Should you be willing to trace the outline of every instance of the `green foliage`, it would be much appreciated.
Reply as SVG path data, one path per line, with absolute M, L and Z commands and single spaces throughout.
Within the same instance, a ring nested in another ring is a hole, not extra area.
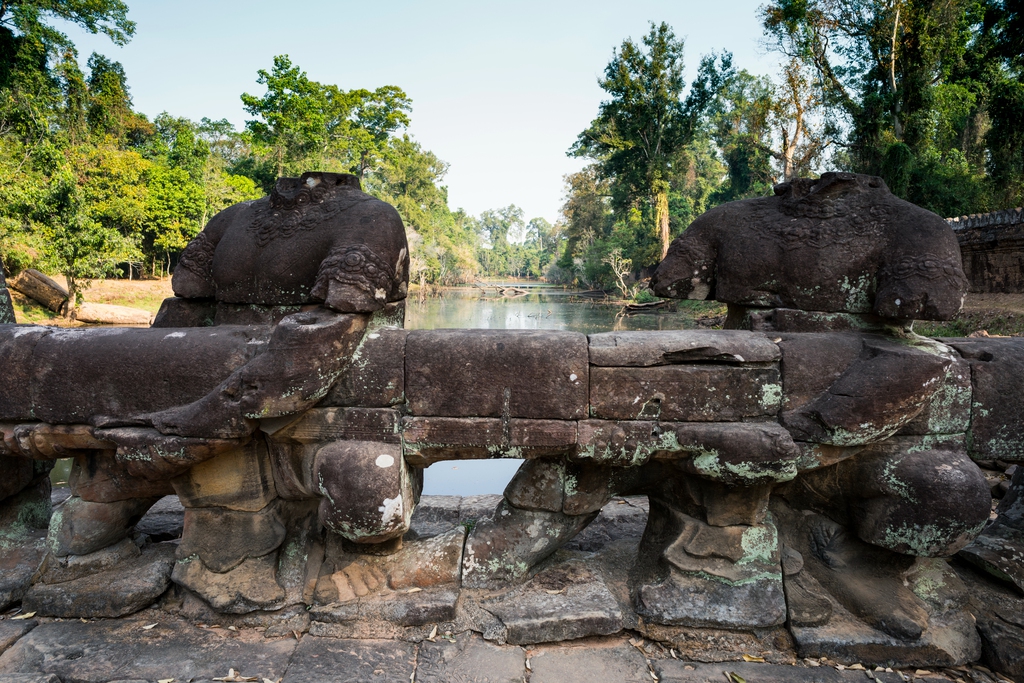
M 765 28 L 779 50 L 814 75 L 826 113 L 847 152 L 836 159 L 840 166 L 853 171 L 881 175 L 896 194 L 946 216 L 1003 208 L 1020 202 L 1024 166 L 1020 162 L 1021 99 L 1015 93 L 1022 80 L 1024 29 L 1019 3 L 996 0 L 896 0 L 851 0 L 840 4 L 824 0 L 774 0 L 761 10 Z
M 325 85 L 312 80 L 285 55 L 275 56 L 272 71 L 259 70 L 257 82 L 268 89 L 261 98 L 246 93 L 241 96 L 245 110 L 256 118 L 246 123 L 247 140 L 251 145 L 255 173 L 264 183 L 264 189 L 269 191 L 268 181 L 281 175 L 298 174 L 311 168 L 323 170 L 351 172 L 361 177 L 383 157 L 393 133 L 408 125 L 411 102 L 403 90 L 395 86 L 385 86 L 372 91 L 361 89 L 345 91 L 334 85 Z M 268 175 L 267 168 L 273 168 L 273 173 Z
M 80 302 L 81 292 L 86 279 L 104 277 L 115 272 L 118 263 L 129 261 L 139 256 L 135 245 L 116 230 L 105 226 L 91 217 L 88 212 L 83 191 L 73 174 L 66 168 L 53 174 L 49 180 L 48 190 L 34 210 L 32 217 L 38 224 L 43 264 L 67 278 L 69 296 L 69 315 Z

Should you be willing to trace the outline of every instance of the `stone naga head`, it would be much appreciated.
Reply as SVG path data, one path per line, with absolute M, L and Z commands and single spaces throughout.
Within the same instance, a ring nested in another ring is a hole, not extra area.
M 731 202 L 704 213 L 675 240 L 652 278 L 652 289 L 660 296 L 674 298 L 711 299 L 742 306 L 875 315 L 895 320 L 947 320 L 959 312 L 967 287 L 956 237 L 945 221 L 935 214 L 894 196 L 879 177 L 845 173 L 825 173 L 818 179 L 798 179 L 775 186 L 775 196 Z
M 285 306 L 321 303 L 332 310 L 348 313 L 372 312 L 392 301 L 404 299 L 407 293 L 409 254 L 403 222 L 394 207 L 361 191 L 358 178 L 348 174 L 308 172 L 297 178 L 280 178 L 268 197 L 235 205 L 216 214 L 185 250 L 171 280 L 176 296 L 194 299 L 214 299 L 219 303 Z

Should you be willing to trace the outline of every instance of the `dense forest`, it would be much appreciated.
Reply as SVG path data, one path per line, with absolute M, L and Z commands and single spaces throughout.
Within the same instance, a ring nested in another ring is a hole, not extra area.
M 277 177 L 313 169 L 358 174 L 365 190 L 395 205 L 406 223 L 413 256 L 412 280 L 423 285 L 450 285 L 487 277 L 543 277 L 555 283 L 620 290 L 625 297 L 645 297 L 638 281 L 696 216 L 721 202 L 769 194 L 777 181 L 830 169 L 881 175 L 896 194 L 947 217 L 1024 204 L 1024 0 L 772 0 L 758 10 L 766 47 L 778 56 L 779 72 L 772 77 L 753 75 L 734 63 L 730 52 L 701 56 L 693 82 L 684 81 L 684 44 L 666 23 L 652 23 L 648 34 L 615 48 L 599 83 L 607 97 L 567 154 L 587 160 L 586 168 L 565 178 L 561 220 L 527 219 L 515 204 L 472 216 L 448 206 L 445 162 L 407 134 L 413 102 L 397 84 L 353 90 L 314 81 L 284 54 L 254 73 L 258 94 L 239 94 L 250 119 L 240 132 L 224 119 L 193 121 L 164 112 L 151 117 L 135 110 L 123 65 L 95 52 L 82 64 L 75 46 L 51 21 L 60 17 L 123 46 L 136 32 L 122 0 L 4 0 L 0 5 L 0 256 L 8 273 L 32 266 L 66 276 L 72 291 L 99 277 L 161 277 L 172 269 L 181 250 L 213 214 L 231 204 L 265 195 Z

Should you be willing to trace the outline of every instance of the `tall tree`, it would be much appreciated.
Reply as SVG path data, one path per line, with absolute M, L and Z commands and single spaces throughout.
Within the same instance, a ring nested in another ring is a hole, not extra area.
M 667 251 L 670 240 L 669 204 L 670 177 L 679 170 L 673 167 L 680 161 L 679 154 L 692 139 L 699 119 L 718 86 L 713 58 L 703 61 L 701 76 L 683 101 L 683 40 L 677 39 L 667 23 L 653 24 L 639 45 L 628 38 L 614 54 L 599 84 L 612 98 L 600 104 L 598 116 L 579 136 L 569 154 L 595 159 L 603 176 L 612 180 L 613 203 L 620 212 L 644 199 L 652 205 L 656 233 L 661 243 L 662 258 Z

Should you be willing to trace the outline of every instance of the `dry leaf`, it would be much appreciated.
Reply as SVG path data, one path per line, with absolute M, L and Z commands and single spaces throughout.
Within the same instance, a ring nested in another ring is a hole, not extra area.
M 866 670 L 864 666 L 860 663 L 856 663 L 847 667 L 851 670 Z
M 408 594 L 419 592 L 423 590 L 421 587 L 413 587 L 406 591 L 407 595 Z
M 170 678 L 166 679 L 158 679 L 157 683 L 173 683 L 175 679 L 173 678 Z
M 12 616 L 12 620 L 21 620 L 28 619 L 35 616 L 37 612 L 30 612 L 26 613 L 13 617 Z
M 557 590 L 546 590 L 545 592 L 548 594 L 552 595 L 556 595 L 564 593 L 566 589 L 564 587 L 563 589 Z
M 431 642 L 435 642 L 436 634 L 437 636 L 438 629 L 436 625 L 434 625 L 428 637 L 426 638 Z
M 747 683 L 745 679 L 739 675 L 734 672 L 728 672 L 726 675 L 730 682 L 731 683 Z
M 766 662 L 765 658 L 760 656 L 754 656 L 746 654 L 743 654 L 742 659 L 746 662 Z
M 229 631 L 236 631 L 238 630 L 237 627 L 236 627 L 232 625 L 227 627 Z
M 261 683 L 281 683 L 282 679 L 283 678 L 279 678 L 275 680 L 272 680 L 267 678 L 263 678 Z
M 159 624 L 157 623 L 151 623 L 153 624 L 146 625 L 141 628 L 144 630 L 150 630 L 154 628 Z
M 920 676 L 930 676 L 933 674 L 929 670 L 918 669 L 915 671 L 915 675 Z
M 525 666 L 528 671 L 532 671 L 531 663 L 529 658 L 528 657 L 525 661 Z

